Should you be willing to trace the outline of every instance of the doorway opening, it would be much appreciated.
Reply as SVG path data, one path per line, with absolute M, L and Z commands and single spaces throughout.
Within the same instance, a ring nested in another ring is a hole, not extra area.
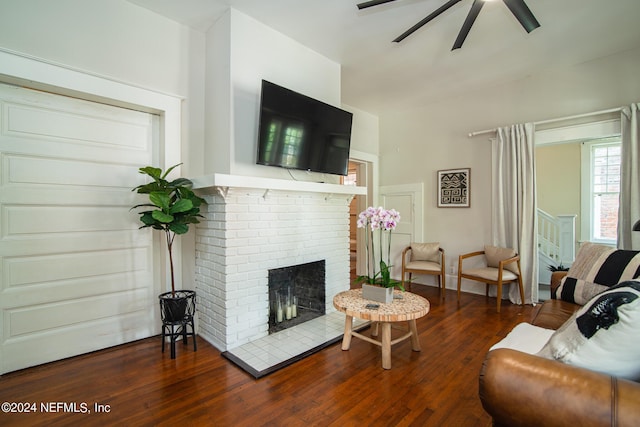
M 358 214 L 366 208 L 366 196 L 356 195 L 352 200 L 349 207 L 350 251 L 350 279 L 351 287 L 354 288 L 354 282 L 358 275 L 359 267 L 358 269 L 359 260 L 358 253 L 361 246 L 360 237 L 357 226 Z M 350 161 L 348 167 L 348 174 L 343 178 L 342 182 L 344 185 L 367 186 L 367 163 L 355 161 Z
M 581 242 L 594 241 L 615 246 L 615 231 L 617 224 L 617 205 L 612 208 L 606 202 L 610 200 L 617 202 L 617 193 L 610 195 L 619 189 L 620 157 L 619 153 L 620 135 L 620 119 L 609 114 L 601 119 L 575 125 L 536 130 L 536 183 L 538 206 L 537 218 L 538 226 L 538 253 L 539 301 L 550 299 L 550 279 L 552 269 L 566 269 L 572 264 Z M 609 242 L 602 238 L 608 232 Z

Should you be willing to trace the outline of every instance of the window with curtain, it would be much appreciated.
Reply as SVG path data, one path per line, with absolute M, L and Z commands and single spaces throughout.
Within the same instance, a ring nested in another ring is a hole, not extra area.
M 583 217 L 589 223 L 589 233 L 588 240 L 601 243 L 615 245 L 617 237 L 618 215 L 620 184 L 621 150 L 621 141 L 617 138 L 611 139 L 587 142 L 583 143 L 583 168 L 587 166 L 588 170 L 583 170 L 583 176 L 587 178 L 583 182 L 583 197 L 587 197 L 582 206 L 587 207 L 587 212 L 583 212 Z

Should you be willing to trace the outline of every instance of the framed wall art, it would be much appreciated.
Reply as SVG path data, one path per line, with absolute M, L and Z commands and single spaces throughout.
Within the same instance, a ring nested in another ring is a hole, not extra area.
M 438 207 L 470 207 L 470 168 L 462 168 L 458 169 L 440 170 L 437 172 L 438 184 Z

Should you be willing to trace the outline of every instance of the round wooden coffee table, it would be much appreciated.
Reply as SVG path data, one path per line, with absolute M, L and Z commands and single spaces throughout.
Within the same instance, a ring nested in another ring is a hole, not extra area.
M 338 293 L 333 300 L 333 305 L 337 310 L 346 314 L 344 335 L 342 345 L 342 350 L 349 350 L 352 336 L 382 347 L 382 368 L 391 369 L 391 346 L 410 337 L 412 342 L 412 348 L 415 352 L 421 350 L 417 334 L 416 319 L 426 315 L 430 309 L 430 304 L 428 300 L 418 295 L 408 292 L 394 291 L 394 300 L 388 304 L 380 303 L 362 298 L 362 289 L 354 289 Z M 353 321 L 354 317 L 374 322 L 372 336 L 377 336 L 378 323 L 382 328 L 382 334 L 381 341 L 365 336 L 353 330 Z M 391 323 L 408 321 L 408 329 L 405 334 L 391 341 Z M 379 304 L 377 309 L 367 308 L 367 304 Z

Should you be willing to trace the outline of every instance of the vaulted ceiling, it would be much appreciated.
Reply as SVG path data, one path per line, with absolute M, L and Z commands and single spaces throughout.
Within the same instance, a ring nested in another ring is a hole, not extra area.
M 342 65 L 342 102 L 379 115 L 388 110 L 409 109 L 449 97 L 464 95 L 479 87 L 498 86 L 503 82 L 517 80 L 549 69 L 569 67 L 620 52 L 633 50 L 640 47 L 640 0 L 525 0 L 541 26 L 528 34 L 501 0 L 487 0 L 461 49 L 450 50 L 474 0 L 461 0 L 400 43 L 391 42 L 406 30 L 443 5 L 448 0 L 398 0 L 360 11 L 356 5 L 365 0 L 128 0 L 200 31 L 206 31 L 229 6 L 292 38 Z

